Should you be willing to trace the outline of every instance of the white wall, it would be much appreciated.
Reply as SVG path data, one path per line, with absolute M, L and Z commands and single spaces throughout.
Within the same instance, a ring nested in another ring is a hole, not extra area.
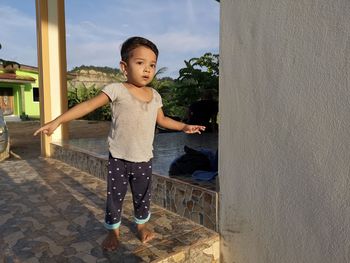
M 262 262 L 290 263 L 350 262 L 350 0 L 309 0 L 305 1 L 279 0 L 221 0 L 220 123 L 219 147 L 220 151 L 220 231 L 222 235 L 221 262 L 253 263 Z

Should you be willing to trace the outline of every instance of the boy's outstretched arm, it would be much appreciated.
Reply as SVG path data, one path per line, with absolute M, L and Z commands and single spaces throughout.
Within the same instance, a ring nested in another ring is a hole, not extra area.
M 109 98 L 105 93 L 101 92 L 100 94 L 93 98 L 87 101 L 78 104 L 53 120 L 50 122 L 46 124 L 34 132 L 34 136 L 41 132 L 49 136 L 53 133 L 60 124 L 82 117 L 96 109 L 108 103 L 109 102 Z
M 196 133 L 200 133 L 205 130 L 206 126 L 194 125 L 190 125 L 180 122 L 174 120 L 170 118 L 165 116 L 162 110 L 163 109 L 159 107 L 157 115 L 157 119 L 156 121 L 158 125 L 164 128 L 175 130 L 182 131 L 189 134 Z

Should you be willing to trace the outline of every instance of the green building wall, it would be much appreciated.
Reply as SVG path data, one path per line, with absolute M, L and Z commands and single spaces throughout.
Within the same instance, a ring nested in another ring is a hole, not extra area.
M 0 88 L 13 88 L 14 104 L 14 115 L 19 116 L 24 113 L 25 114 L 32 118 L 40 118 L 40 105 L 39 101 L 34 101 L 33 88 L 39 88 L 38 79 L 38 73 L 33 71 L 27 71 L 19 69 L 16 71 L 16 75 L 21 76 L 33 77 L 36 81 L 32 83 L 21 84 L 13 83 L 0 83 Z M 21 89 L 23 88 L 24 92 L 24 103 L 22 103 Z M 24 108 L 21 106 L 24 105 Z
M 33 96 L 33 88 L 37 88 L 39 87 L 38 78 L 38 73 L 36 72 L 31 72 L 19 70 L 18 71 L 17 69 L 16 74 L 20 76 L 28 76 L 33 78 L 36 80 L 35 83 L 21 84 L 24 88 L 24 94 L 25 104 L 24 102 L 25 107 L 24 111 L 20 112 L 20 114 L 23 112 L 29 116 L 29 117 L 33 117 L 38 118 L 40 115 L 40 105 L 39 101 L 34 101 Z M 20 95 L 20 88 L 18 91 L 18 95 Z M 19 96 L 19 101 L 21 102 L 21 96 Z M 19 105 L 22 105 L 20 102 Z

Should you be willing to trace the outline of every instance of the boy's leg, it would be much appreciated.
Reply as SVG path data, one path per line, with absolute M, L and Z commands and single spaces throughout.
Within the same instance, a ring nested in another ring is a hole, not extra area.
M 107 186 L 107 196 L 105 220 L 105 227 L 110 231 L 102 244 L 103 248 L 109 250 L 115 250 L 119 244 L 119 227 L 121 222 L 122 208 L 122 204 L 127 190 L 128 176 L 126 172 L 126 166 L 123 160 L 116 159 L 110 156 L 108 165 Z
M 139 234 L 140 238 L 142 242 L 146 242 L 150 240 L 154 237 L 154 233 L 147 228 L 146 225 L 150 218 L 150 205 L 151 193 L 152 171 L 152 161 L 136 163 L 132 164 L 132 172 L 129 178 L 130 184 L 131 189 L 133 197 L 134 212 L 135 218 L 134 218 Z

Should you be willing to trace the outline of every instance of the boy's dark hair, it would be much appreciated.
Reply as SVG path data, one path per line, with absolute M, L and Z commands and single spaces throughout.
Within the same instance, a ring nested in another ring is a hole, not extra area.
M 139 37 L 135 36 L 137 37 L 132 37 L 127 39 L 122 45 L 121 50 L 121 57 L 122 61 L 128 62 L 126 61 L 129 59 L 131 51 L 140 46 L 144 46 L 152 50 L 155 54 L 158 59 L 158 54 L 159 52 L 157 47 L 154 43 L 149 40 L 142 37 Z

